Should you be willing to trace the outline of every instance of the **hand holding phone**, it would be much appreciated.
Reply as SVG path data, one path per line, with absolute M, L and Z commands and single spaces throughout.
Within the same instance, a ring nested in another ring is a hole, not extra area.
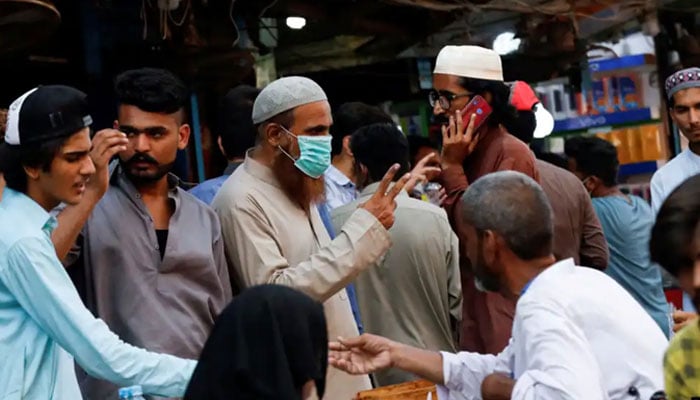
M 467 105 L 463 110 L 457 111 L 455 115 L 450 117 L 450 125 L 442 127 L 443 138 L 442 161 L 443 168 L 448 168 L 454 165 L 461 165 L 465 158 L 472 153 L 478 143 L 479 137 L 476 133 L 493 110 L 483 97 L 476 95 Z
M 463 126 L 467 127 L 472 114 L 475 114 L 474 131 L 478 131 L 492 112 L 492 108 L 484 98 L 479 95 L 475 95 L 469 103 L 464 108 L 461 112 L 462 116 L 462 122 Z

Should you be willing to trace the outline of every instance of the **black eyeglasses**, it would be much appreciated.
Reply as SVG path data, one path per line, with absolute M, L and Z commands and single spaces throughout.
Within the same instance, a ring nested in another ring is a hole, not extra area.
M 446 110 L 450 109 L 452 101 L 457 98 L 466 97 L 471 97 L 475 94 L 472 93 L 456 94 L 451 93 L 451 92 L 431 90 L 428 95 L 429 105 L 434 108 L 436 104 L 439 104 L 442 109 Z

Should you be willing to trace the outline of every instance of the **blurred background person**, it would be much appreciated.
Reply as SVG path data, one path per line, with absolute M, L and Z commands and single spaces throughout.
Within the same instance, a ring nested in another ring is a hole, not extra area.
M 576 264 L 601 270 L 607 267 L 609 254 L 607 245 L 600 222 L 593 209 L 590 197 L 578 178 L 569 171 L 544 160 L 538 159 L 535 162 L 540 179 L 539 183 L 547 195 L 553 211 L 555 232 L 553 246 L 553 252 L 558 261 L 572 257 Z M 552 116 L 541 104 L 534 91 L 527 83 L 520 81 L 509 83 L 510 91 L 510 101 L 517 111 L 517 119 L 506 122 L 506 126 L 509 132 L 529 146 L 534 138 L 549 135 L 553 129 L 554 123 Z
M 392 246 L 389 252 L 372 268 L 359 275 L 354 281 L 365 331 L 381 335 L 410 345 L 433 350 L 456 351 L 456 333 L 462 313 L 462 298 L 459 265 L 458 239 L 451 229 L 445 211 L 439 207 L 410 197 L 403 191 L 396 199 L 395 223 L 389 230 Z M 334 225 L 338 231 L 358 207 L 376 193 L 386 170 L 397 162 L 401 167 L 398 176 L 409 170 L 409 155 L 407 138 L 393 123 L 372 124 L 359 129 L 351 136 L 351 149 L 355 159 L 356 176 L 360 195 L 356 201 L 336 209 L 332 213 Z M 376 383 L 381 386 L 399 383 L 417 379 L 415 375 L 399 370 L 379 371 L 375 376 Z
M 650 249 L 651 259 L 659 264 L 677 278 L 681 287 L 690 297 L 696 308 L 700 310 L 700 175 L 696 175 L 688 179 L 674 190 L 661 205 L 651 232 Z M 668 399 L 692 399 L 700 393 L 700 322 L 695 315 L 689 313 L 674 329 L 679 330 L 672 340 L 667 350 L 664 361 L 665 377 L 665 386 Z
M 610 258 L 606 272 L 631 294 L 653 318 L 667 337 L 670 335 L 669 308 L 663 289 L 661 272 L 659 267 L 650 260 L 648 245 L 652 227 L 654 223 L 654 215 L 648 203 L 640 197 L 622 193 L 618 186 L 618 175 L 619 163 L 616 147 L 609 142 L 596 137 L 577 137 L 569 140 L 575 141 L 576 151 L 572 155 L 576 175 L 583 183 L 587 191 L 591 194 L 593 206 L 602 226 L 610 251 Z
M 354 158 L 350 146 L 351 135 L 361 127 L 377 123 L 393 123 L 392 118 L 378 107 L 359 102 L 349 102 L 341 105 L 333 114 L 333 124 L 330 131 L 332 138 L 331 142 L 332 162 L 324 174 L 325 182 L 325 202 L 329 211 L 351 202 L 357 198 L 356 175 L 354 167 Z
M 225 181 L 244 161 L 246 151 L 254 146 L 257 133 L 252 120 L 252 112 L 253 104 L 260 90 L 248 85 L 240 85 L 230 90 L 222 100 L 219 106 L 216 126 L 217 142 L 220 151 L 226 157 L 228 164 L 221 176 L 204 181 L 190 190 L 190 193 L 204 202 L 210 204 L 218 191 Z

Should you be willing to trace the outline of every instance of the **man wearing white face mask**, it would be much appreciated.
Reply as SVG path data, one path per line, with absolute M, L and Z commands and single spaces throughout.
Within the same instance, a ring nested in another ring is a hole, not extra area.
M 393 166 L 382 181 L 376 194 L 358 208 L 331 240 L 316 207 L 323 199 L 324 189 L 323 174 L 330 164 L 331 142 L 329 131 L 332 121 L 330 106 L 322 89 L 312 80 L 301 77 L 285 77 L 273 82 L 261 91 L 253 106 L 252 119 L 258 130 L 257 146 L 247 152 L 245 161 L 222 186 L 212 204 L 220 218 L 228 260 L 243 288 L 266 282 L 291 286 L 324 303 L 329 337 L 354 336 L 358 333 L 345 288 L 355 277 L 383 256 L 391 245 L 388 230 L 394 223 L 395 198 L 402 190 L 410 175 L 403 176 L 389 191 L 389 185 L 398 170 L 398 165 Z M 325 399 L 352 399 L 357 392 L 371 387 L 367 375 L 351 376 L 334 369 L 328 369 Z

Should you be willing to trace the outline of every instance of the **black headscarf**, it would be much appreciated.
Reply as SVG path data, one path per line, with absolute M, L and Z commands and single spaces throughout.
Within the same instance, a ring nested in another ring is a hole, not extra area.
M 325 388 L 325 379 L 327 364 L 328 341 L 326 323 L 322 305 L 304 294 L 288 287 L 273 285 L 262 285 L 248 289 L 234 299 L 218 318 L 202 352 L 200 359 L 186 392 L 185 400 L 229 400 L 233 399 L 280 400 L 300 400 L 302 387 L 310 380 L 315 380 L 318 397 L 322 398 Z

